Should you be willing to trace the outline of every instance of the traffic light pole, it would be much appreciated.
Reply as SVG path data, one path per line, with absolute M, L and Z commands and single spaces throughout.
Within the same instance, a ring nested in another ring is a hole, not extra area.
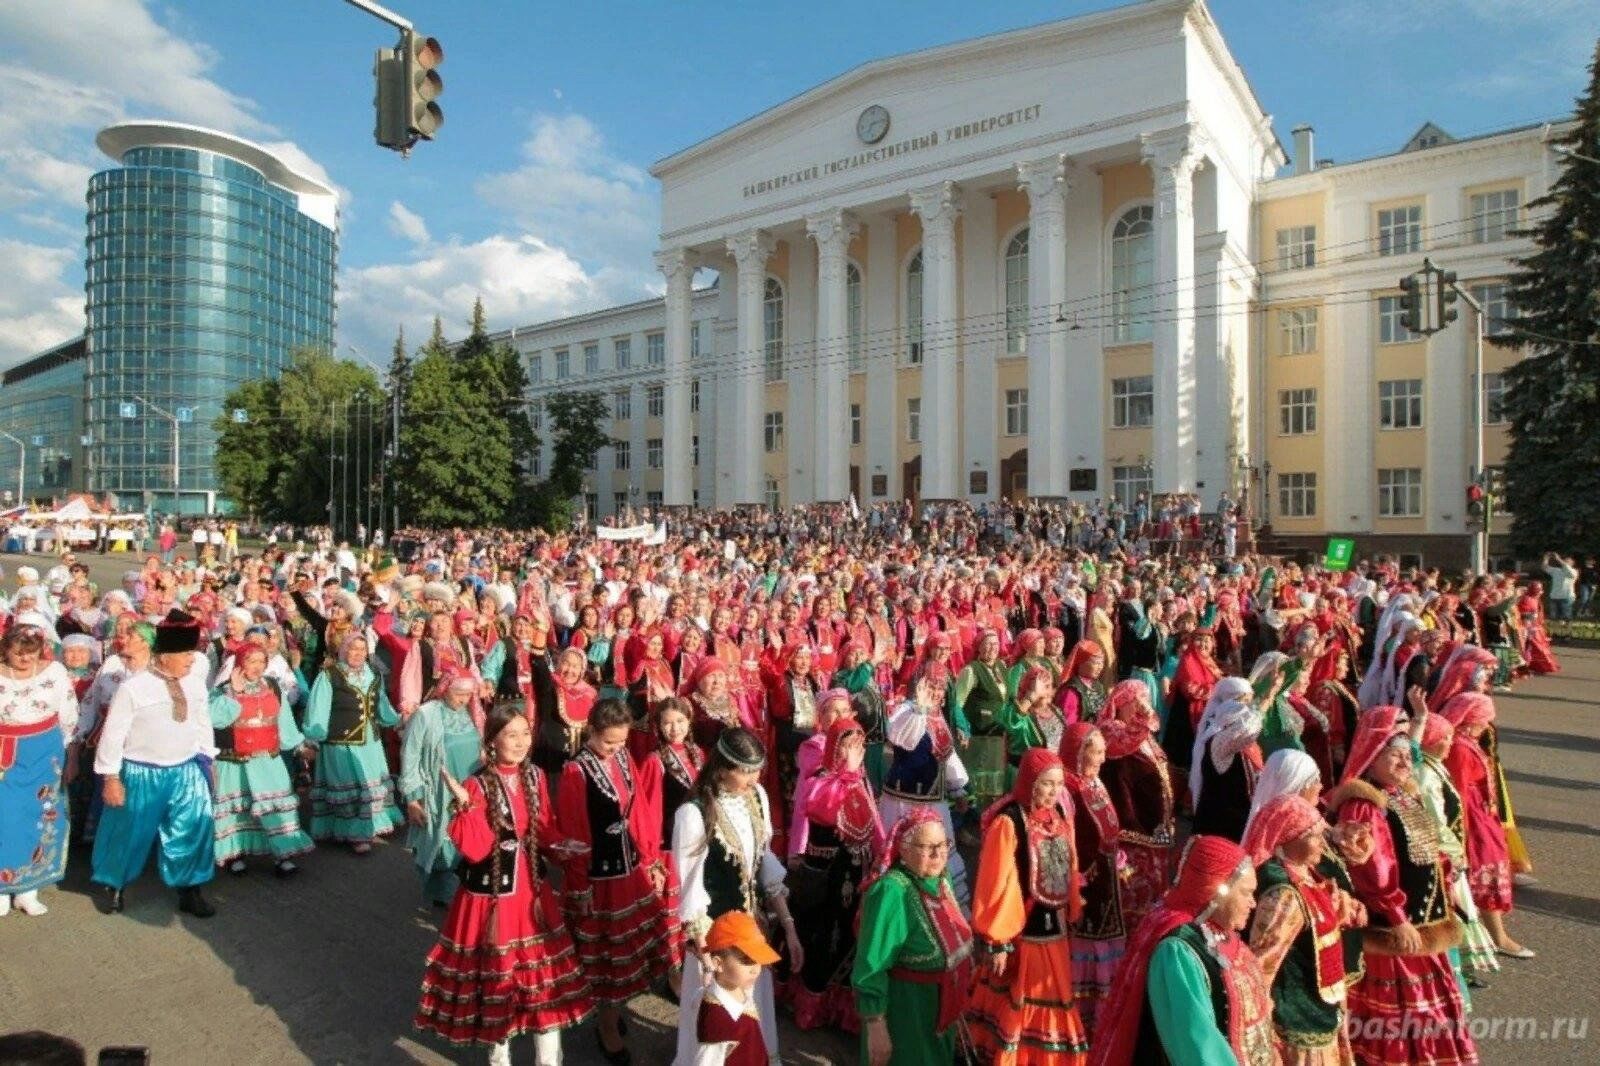
M 369 0 L 346 0 L 347 3 L 388 23 L 403 31 L 410 31 L 414 28 L 412 23 L 386 8 Z
M 1474 461 L 1473 465 L 1474 475 L 1485 491 L 1483 519 L 1478 529 L 1473 532 L 1471 562 L 1474 574 L 1483 574 L 1487 571 L 1490 524 L 1493 512 L 1493 498 L 1489 491 L 1488 479 L 1485 469 L 1485 429 L 1484 364 L 1485 313 L 1482 303 L 1470 294 L 1457 287 L 1456 292 L 1474 312 Z

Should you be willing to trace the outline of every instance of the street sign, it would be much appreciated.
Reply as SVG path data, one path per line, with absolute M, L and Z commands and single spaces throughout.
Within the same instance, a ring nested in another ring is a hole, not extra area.
M 178 407 L 176 410 L 176 418 L 178 422 L 184 423 L 188 423 L 193 421 L 194 408 L 190 407 Z
M 31 444 L 36 447 L 43 447 L 45 443 L 45 437 L 42 435 L 33 435 L 31 438 Z
M 130 402 L 124 402 L 119 405 L 119 411 L 120 417 L 127 419 L 137 418 L 138 414 L 138 407 L 136 403 Z
M 1353 559 L 1355 543 L 1353 539 L 1343 538 L 1329 538 L 1323 561 L 1324 568 L 1331 571 L 1347 571 Z

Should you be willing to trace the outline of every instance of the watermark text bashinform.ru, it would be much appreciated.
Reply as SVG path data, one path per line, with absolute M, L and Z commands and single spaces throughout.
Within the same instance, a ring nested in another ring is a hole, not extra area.
M 1347 1033 L 1354 1040 L 1413 1040 L 1443 1037 L 1464 1031 L 1475 1041 L 1585 1041 L 1589 1034 L 1589 1016 L 1544 1018 L 1520 1016 L 1475 1015 L 1453 1020 L 1411 1015 L 1397 1015 L 1382 1017 L 1348 1018 Z

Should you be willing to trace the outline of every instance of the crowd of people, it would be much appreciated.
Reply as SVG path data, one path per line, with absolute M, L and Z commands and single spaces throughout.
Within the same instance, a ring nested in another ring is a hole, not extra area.
M 408 562 L 369 548 L 275 541 L 256 551 L 155 553 L 105 591 L 69 553 L 46 572 L 17 567 L 0 654 L 0 913 L 46 914 L 40 891 L 63 878 L 71 836 L 91 843 L 92 878 L 115 915 L 150 862 L 190 916 L 215 914 L 202 888 L 217 874 L 248 877 L 257 858 L 285 878 L 318 846 L 368 854 L 380 838 L 404 835 L 424 902 L 438 908 L 438 941 L 425 961 L 415 1026 L 508 1064 L 513 1038 L 532 1036 L 536 1062 L 559 1062 L 562 1031 L 591 1017 L 606 1061 L 630 1062 L 625 1004 L 653 988 L 680 1003 L 679 1066 L 779 1062 L 778 1005 L 800 1026 L 858 1032 L 863 1063 L 1474 1063 L 1467 1011 L 1502 959 L 1533 957 L 1507 929 L 1517 883 L 1531 872 L 1496 743 L 1494 696 L 1527 674 L 1554 671 L 1540 582 L 1403 569 L 1381 557 L 1339 573 L 1252 554 L 1247 524 L 1227 500 L 1206 518 L 1193 497 L 1133 506 L 823 507 L 688 515 L 662 538 L 608 526 L 555 535 L 509 531 L 407 531 Z

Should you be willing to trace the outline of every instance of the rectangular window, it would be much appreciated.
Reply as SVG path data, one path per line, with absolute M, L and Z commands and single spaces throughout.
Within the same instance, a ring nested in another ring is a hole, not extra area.
M 1400 379 L 1379 382 L 1379 415 L 1380 429 L 1409 429 L 1420 428 L 1423 423 L 1423 383 L 1421 379 Z
M 921 397 L 913 397 L 906 400 L 906 438 L 908 442 L 919 443 L 921 436 L 920 430 L 921 408 Z
M 1301 518 L 1314 516 L 1316 512 L 1316 489 L 1317 475 L 1313 473 L 1279 473 L 1278 478 L 1278 500 L 1280 516 L 1286 518 Z
M 1421 227 L 1422 205 L 1409 205 L 1379 210 L 1377 214 L 1377 248 L 1379 256 L 1392 256 L 1416 253 L 1421 250 Z
M 849 413 L 850 421 L 850 438 L 852 446 L 859 446 L 862 442 L 862 404 L 851 404 Z
M 662 418 L 664 411 L 664 387 L 658 384 L 647 386 L 646 391 L 647 418 Z
M 782 411 L 767 411 L 764 418 L 764 446 L 767 453 L 776 453 L 784 448 L 784 415 Z
M 766 507 L 770 510 L 777 511 L 781 505 L 781 494 L 777 480 L 769 477 L 764 483 Z
M 530 410 L 529 419 L 531 428 L 537 432 L 543 430 L 543 411 L 542 407 L 538 405 L 534 405 Z
M 1378 514 L 1382 517 L 1422 517 L 1422 472 L 1420 468 L 1378 469 Z
M 1280 435 L 1303 435 L 1316 433 L 1317 407 L 1317 390 L 1313 388 L 1279 389 Z
M 529 379 L 531 383 L 538 383 L 543 381 L 543 360 L 541 355 L 534 355 L 529 357 Z
M 692 466 L 698 467 L 700 464 L 700 439 L 698 434 L 694 434 L 691 440 L 691 456 Z
M 1486 372 L 1483 376 L 1483 410 L 1486 424 L 1503 424 L 1507 421 L 1503 407 L 1506 390 L 1503 374 L 1496 372 Z
M 1282 228 L 1276 231 L 1276 244 L 1279 270 L 1311 268 L 1316 265 L 1316 227 L 1313 225 Z
M 627 503 L 627 493 L 623 491 L 617 491 L 613 493 L 613 514 L 620 514 L 626 509 Z
M 1112 422 L 1113 428 L 1149 427 L 1153 420 L 1153 379 L 1150 375 L 1127 378 L 1113 379 L 1112 386 L 1113 415 Z
M 584 366 L 585 372 L 591 374 L 596 373 L 600 370 L 599 359 L 599 345 L 595 343 L 588 343 L 583 346 Z
M 1410 343 L 1421 339 L 1421 335 L 1410 331 L 1401 322 L 1402 311 L 1400 296 L 1382 296 L 1378 300 L 1379 320 L 1379 339 L 1382 344 Z
M 614 338 L 613 344 L 614 348 L 615 366 L 616 370 L 625 370 L 631 368 L 631 338 L 625 337 Z
M 1149 466 L 1114 466 L 1112 471 L 1113 475 L 1113 496 L 1126 508 L 1133 507 L 1142 493 L 1147 496 L 1153 491 L 1153 468 Z
M 598 494 L 593 492 L 589 492 L 585 494 L 585 515 L 588 522 L 593 523 L 598 517 Z
M 690 381 L 690 413 L 693 414 L 700 412 L 700 399 L 701 395 L 700 384 L 700 380 L 697 378 Z
M 690 360 L 698 359 L 702 355 L 701 342 L 701 324 L 697 321 L 693 321 L 690 326 Z
M 557 381 L 567 379 L 570 375 L 570 357 L 567 349 L 559 349 L 554 352 L 555 373 Z
M 663 459 L 663 438 L 649 438 L 646 442 L 646 457 L 647 467 L 652 470 L 661 470 Z
M 1006 389 L 1005 398 L 1005 432 L 1007 436 L 1019 436 L 1028 434 L 1028 389 Z
M 631 469 L 631 444 L 627 441 L 615 441 L 613 445 L 614 469 L 620 471 L 626 471 Z
M 535 478 L 542 478 L 543 464 L 542 453 L 536 450 L 532 456 L 529 469 L 530 475 Z
M 615 420 L 631 420 L 631 389 L 627 388 L 616 389 L 613 395 L 613 416 Z
M 1281 336 L 1281 350 L 1283 355 L 1299 355 L 1316 351 L 1318 344 L 1319 309 L 1314 307 L 1284 309 L 1279 311 L 1279 325 Z
M 1519 224 L 1520 191 L 1512 188 L 1471 195 L 1469 203 L 1469 214 L 1472 220 L 1473 238 L 1476 243 L 1498 242 L 1508 239 Z
M 651 490 L 646 493 L 646 502 L 649 507 L 658 511 L 662 506 L 664 497 L 662 492 L 657 490 Z
M 647 365 L 654 366 L 663 365 L 665 360 L 665 342 L 664 333 L 657 332 L 646 334 L 646 347 Z
M 1511 324 L 1514 317 L 1514 310 L 1508 297 L 1506 284 L 1501 282 L 1475 284 L 1470 287 L 1470 293 L 1483 309 L 1485 334 L 1489 336 L 1503 335 L 1511 332 Z

